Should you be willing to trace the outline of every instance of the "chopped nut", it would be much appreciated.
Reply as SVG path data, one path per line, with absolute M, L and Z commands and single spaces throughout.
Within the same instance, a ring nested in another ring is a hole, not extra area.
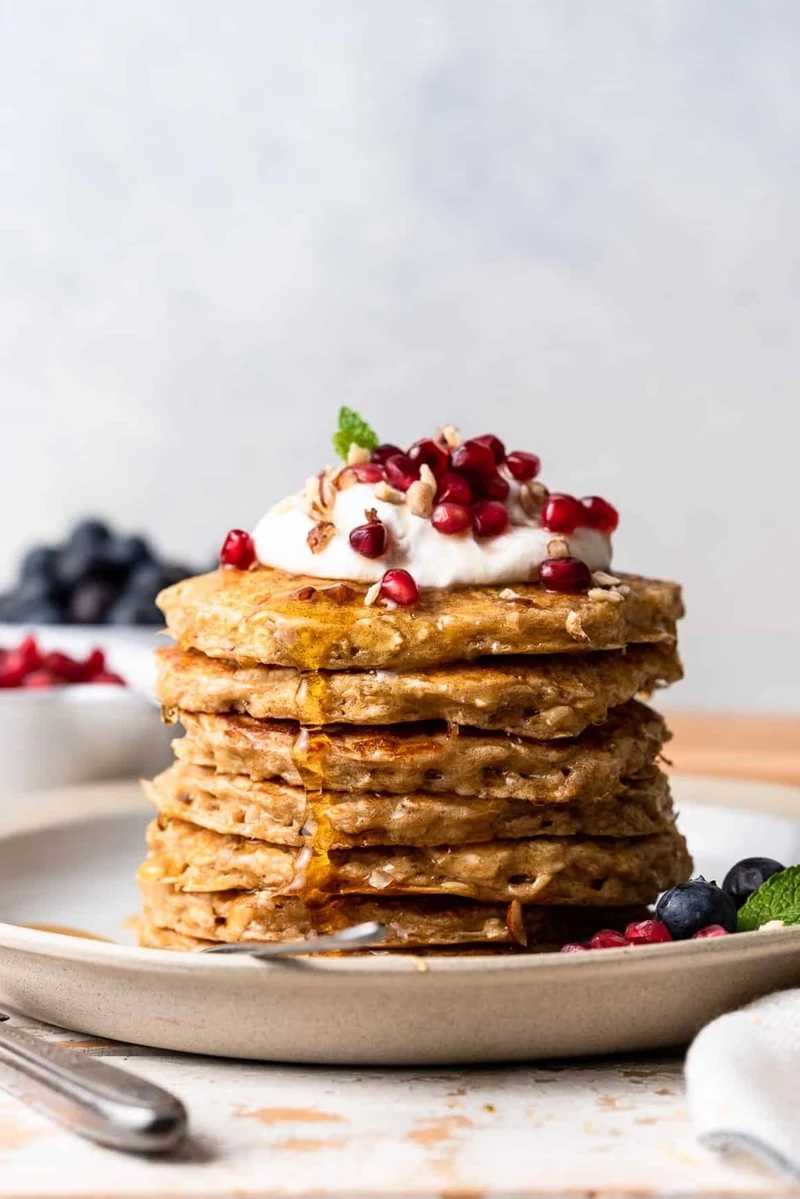
M 361 464 L 369 462 L 371 456 L 370 451 L 360 446 L 355 443 L 351 443 L 348 450 L 347 459 L 347 465 Z
M 615 603 L 623 602 L 623 597 L 619 592 L 614 589 L 606 589 L 595 587 L 591 587 L 587 593 L 588 597 L 595 600 L 600 600 Z
M 499 598 L 506 601 L 523 600 L 523 597 L 510 588 L 504 588 L 499 594 Z
M 412 514 L 426 519 L 430 517 L 433 511 L 434 504 L 435 488 L 420 480 L 412 483 L 406 494 L 406 503 Z
M 430 466 L 426 463 L 421 464 L 419 476 L 419 481 L 428 486 L 435 492 L 437 487 L 437 480 Z
M 374 507 L 369 509 L 365 509 L 365 518 L 368 523 L 375 523 L 379 521 L 377 510 Z
M 592 580 L 596 587 L 609 587 L 618 585 L 622 580 L 602 570 L 599 570 L 592 573 Z
M 355 485 L 358 481 L 355 473 L 347 467 L 343 467 L 334 474 L 331 478 L 332 485 L 339 491 L 345 490 Z
M 312 586 L 308 585 L 300 588 L 291 594 L 291 598 L 303 601 L 311 600 L 316 593 L 316 589 Z
M 570 549 L 568 544 L 563 538 L 552 538 L 547 545 L 548 558 L 563 558 L 570 557 Z
M 524 947 L 527 947 L 528 940 L 522 917 L 522 907 L 519 899 L 512 900 L 507 909 L 505 919 L 507 929 L 516 942 Z
M 339 605 L 347 603 L 355 594 L 352 588 L 343 583 L 339 583 L 327 588 L 323 589 L 324 593 L 329 596 Z
M 519 502 L 526 516 L 533 519 L 540 514 L 547 500 L 549 493 L 546 487 L 537 481 L 521 483 L 518 494 Z
M 323 506 L 327 510 L 332 509 L 335 503 L 336 495 L 335 496 L 336 489 L 333 485 L 331 479 L 333 471 L 327 468 L 318 475 L 320 500 Z
M 390 486 L 385 480 L 381 480 L 374 488 L 374 493 L 377 499 L 397 505 L 404 503 L 405 497 L 402 492 Z
M 617 588 L 618 593 L 624 597 L 627 597 L 631 593 L 631 589 L 629 585 L 625 584 L 620 584 Z
M 371 606 L 375 604 L 380 596 L 381 588 L 381 581 L 379 580 L 370 587 L 367 591 L 364 598 L 364 606 Z
M 317 554 L 323 550 L 333 537 L 335 532 L 335 526 L 332 522 L 320 521 L 310 530 L 307 536 L 307 543 L 312 553 Z
M 437 431 L 435 441 L 443 443 L 450 448 L 455 448 L 459 446 L 462 440 L 458 429 L 452 425 L 446 425 L 440 427 Z
M 175 707 L 167 707 L 162 705 L 161 710 L 161 723 L 172 725 L 178 722 L 178 713 L 179 709 Z
M 590 639 L 583 629 L 581 619 L 577 611 L 571 610 L 568 614 L 565 621 L 565 627 L 567 632 L 574 640 L 587 641 Z

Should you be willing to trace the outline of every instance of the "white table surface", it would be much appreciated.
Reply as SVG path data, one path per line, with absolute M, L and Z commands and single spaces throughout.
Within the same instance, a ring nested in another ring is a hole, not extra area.
M 62 1197 L 237 1197 L 312 1194 L 317 1195 L 520 1196 L 763 1195 L 800 1194 L 749 1158 L 724 1159 L 696 1145 L 686 1112 L 680 1053 L 499 1068 L 412 1070 L 337 1069 L 259 1064 L 191 1057 L 49 1030 L 20 1018 L 17 1024 L 123 1065 L 176 1092 L 189 1107 L 193 1139 L 177 1159 L 138 1159 L 89 1145 L 0 1091 L 0 1197 Z

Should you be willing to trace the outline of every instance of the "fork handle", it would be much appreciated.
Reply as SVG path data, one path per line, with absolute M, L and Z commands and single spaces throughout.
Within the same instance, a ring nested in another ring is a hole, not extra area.
M 56 1043 L 40 1040 L 19 1029 L 0 1023 L 0 1087 L 82 1137 L 119 1150 L 141 1153 L 160 1153 L 174 1148 L 186 1134 L 187 1116 L 184 1106 L 176 1096 L 138 1076 Z

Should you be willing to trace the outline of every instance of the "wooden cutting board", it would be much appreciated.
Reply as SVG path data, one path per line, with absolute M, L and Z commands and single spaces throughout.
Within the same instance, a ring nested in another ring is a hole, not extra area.
M 800 717 L 774 717 L 714 714 L 699 714 L 667 711 L 665 715 L 674 735 L 673 740 L 664 749 L 675 770 L 692 773 L 765 780 L 787 783 L 800 784 Z

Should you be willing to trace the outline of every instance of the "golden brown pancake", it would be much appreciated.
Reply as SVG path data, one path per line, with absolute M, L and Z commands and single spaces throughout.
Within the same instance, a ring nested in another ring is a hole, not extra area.
M 389 725 L 402 722 L 441 720 L 454 724 L 489 730 L 499 729 L 539 739 L 579 735 L 586 726 L 604 721 L 609 711 L 639 694 L 646 694 L 683 677 L 674 644 L 634 645 L 623 651 L 596 652 L 582 657 L 559 655 L 483 659 L 420 671 L 364 670 L 304 673 L 290 667 L 241 665 L 174 646 L 157 651 L 158 670 L 157 693 L 166 711 L 174 716 L 177 709 L 201 713 L 241 713 L 252 717 L 294 721 L 313 726 L 341 723 Z
M 629 593 L 619 602 L 582 594 L 552 594 L 538 585 L 520 584 L 513 588 L 479 587 L 423 591 L 416 606 L 406 608 L 364 604 L 367 587 L 292 575 L 266 567 L 248 571 L 222 569 L 176 583 L 157 597 L 169 630 L 182 648 L 245 664 L 272 664 L 304 670 L 342 670 L 389 667 L 394 670 L 410 670 L 494 655 L 572 653 L 622 648 L 633 643 L 675 643 L 675 622 L 684 613 L 678 584 L 632 576 L 619 576 Z

